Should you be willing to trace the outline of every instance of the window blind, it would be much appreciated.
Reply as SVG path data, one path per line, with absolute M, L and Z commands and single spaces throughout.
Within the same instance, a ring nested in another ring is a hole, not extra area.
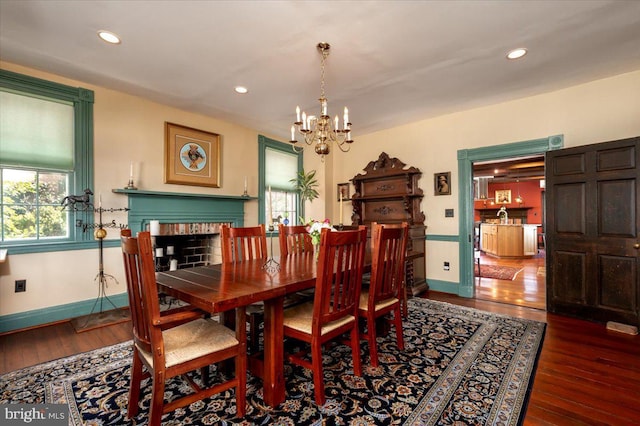
M 289 180 L 296 178 L 298 170 L 298 156 L 294 153 L 289 154 L 278 150 L 272 149 L 267 147 L 265 150 L 265 166 L 266 170 L 265 177 L 265 183 L 266 187 L 270 186 L 274 189 L 289 191 L 295 190 L 295 186 Z
M 1 164 L 5 166 L 19 166 L 52 169 L 70 171 L 74 170 L 74 107 L 72 103 L 66 103 L 38 97 L 32 97 L 0 90 L 0 158 Z

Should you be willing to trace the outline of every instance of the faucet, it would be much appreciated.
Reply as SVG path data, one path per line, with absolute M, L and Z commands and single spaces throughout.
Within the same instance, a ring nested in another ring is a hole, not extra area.
M 508 221 L 508 214 L 505 206 L 502 206 L 498 212 L 497 211 L 497 216 L 499 216 L 501 220 L 502 223 L 506 224 Z

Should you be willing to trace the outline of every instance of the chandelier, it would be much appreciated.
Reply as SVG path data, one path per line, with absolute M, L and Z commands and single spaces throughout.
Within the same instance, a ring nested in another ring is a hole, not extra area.
M 351 138 L 351 124 L 349 121 L 348 110 L 345 106 L 343 118 L 342 128 L 340 128 L 338 114 L 332 122 L 328 112 L 328 101 L 326 97 L 324 88 L 325 84 L 324 78 L 325 66 L 325 62 L 330 50 L 330 44 L 321 42 L 316 46 L 322 57 L 321 64 L 321 75 L 320 116 L 308 115 L 303 111 L 302 114 L 298 105 L 296 108 L 296 120 L 291 127 L 291 143 L 294 151 L 301 152 L 303 148 L 297 148 L 296 129 L 304 138 L 304 142 L 309 146 L 313 145 L 316 153 L 323 158 L 330 152 L 330 146 L 333 142 L 341 151 L 346 152 L 350 150 L 350 144 L 354 142 Z

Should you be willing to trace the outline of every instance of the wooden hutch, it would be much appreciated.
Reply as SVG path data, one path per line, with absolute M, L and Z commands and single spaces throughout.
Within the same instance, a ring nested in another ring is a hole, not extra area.
M 407 262 L 406 279 L 407 289 L 411 290 L 410 294 L 417 295 L 428 290 L 425 269 L 425 216 L 420 209 L 423 192 L 418 186 L 418 181 L 422 174 L 418 168 L 408 166 L 396 158 L 390 158 L 386 153 L 382 152 L 376 161 L 372 161 L 363 169 L 364 173 L 356 175 L 351 181 L 356 189 L 352 198 L 353 213 L 351 218 L 353 226 L 362 225 L 369 225 L 373 222 L 384 223 L 396 223 L 407 222 L 409 226 L 409 238 L 407 250 Z

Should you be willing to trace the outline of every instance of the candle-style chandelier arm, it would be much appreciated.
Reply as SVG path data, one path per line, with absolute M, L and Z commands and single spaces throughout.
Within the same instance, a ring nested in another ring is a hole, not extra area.
M 330 152 L 330 146 L 333 142 L 342 152 L 348 152 L 353 141 L 351 137 L 351 127 L 352 123 L 349 121 L 348 108 L 344 108 L 342 128 L 341 130 L 338 116 L 336 115 L 333 121 L 328 113 L 328 102 L 324 92 L 324 75 L 325 61 L 329 53 L 330 45 L 327 43 L 319 43 L 317 47 L 322 56 L 321 69 L 321 95 L 319 99 L 320 105 L 320 116 L 308 115 L 298 107 L 296 107 L 296 119 L 291 128 L 291 141 L 292 147 L 295 152 L 301 152 L 303 148 L 296 145 L 298 142 L 296 138 L 296 131 L 303 136 L 303 140 L 308 146 L 315 145 L 314 151 L 323 158 Z

